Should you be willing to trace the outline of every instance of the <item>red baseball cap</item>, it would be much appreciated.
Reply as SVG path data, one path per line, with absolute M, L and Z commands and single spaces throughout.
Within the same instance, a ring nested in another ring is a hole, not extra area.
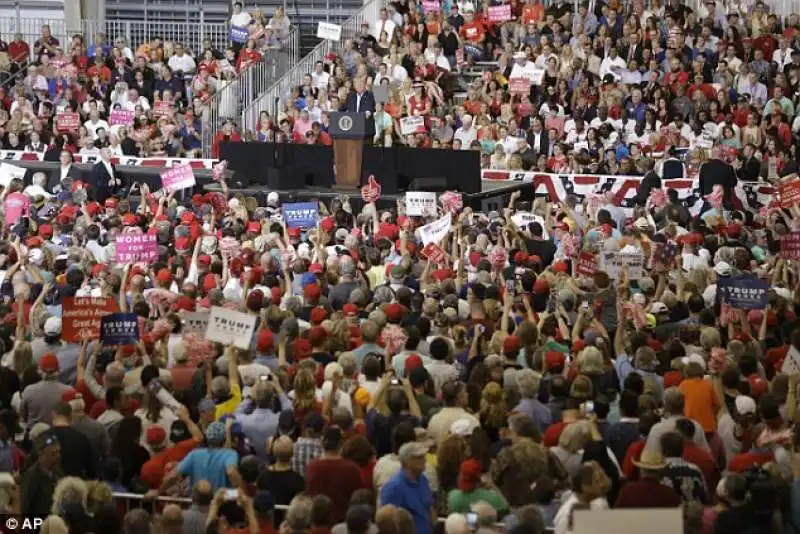
M 160 283 L 166 284 L 171 283 L 173 279 L 172 275 L 168 269 L 164 268 L 160 269 L 156 276 L 156 280 Z
M 273 333 L 267 329 L 263 329 L 259 331 L 257 336 L 256 345 L 257 351 L 263 353 L 267 353 L 271 352 L 274 346 L 274 342 Z
M 343 306 L 342 312 L 347 316 L 354 316 L 358 315 L 359 311 L 358 307 L 352 303 L 348 303 Z

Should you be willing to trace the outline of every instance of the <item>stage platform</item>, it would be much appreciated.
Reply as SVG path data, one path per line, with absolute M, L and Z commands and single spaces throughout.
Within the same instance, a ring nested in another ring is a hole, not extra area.
M 244 188 L 229 188 L 230 194 L 256 198 L 260 206 L 264 206 L 266 202 L 266 196 L 272 191 L 278 192 L 282 202 L 299 202 L 317 200 L 325 201 L 343 195 L 348 195 L 355 210 L 360 210 L 363 203 L 359 189 L 344 190 L 309 186 L 305 188 L 288 190 L 284 189 L 271 189 L 265 186 Z M 464 204 L 479 212 L 501 211 L 503 207 L 508 205 L 510 196 L 513 192 L 518 190 L 523 192 L 523 197 L 529 196 L 524 193 L 532 193 L 532 183 L 502 180 L 503 181 L 481 180 L 481 193 L 462 193 Z M 377 203 L 379 209 L 387 209 L 395 206 L 398 198 L 402 196 L 402 192 L 397 194 L 383 194 Z M 203 185 L 203 190 L 211 192 L 221 192 L 221 188 L 217 182 L 211 182 Z

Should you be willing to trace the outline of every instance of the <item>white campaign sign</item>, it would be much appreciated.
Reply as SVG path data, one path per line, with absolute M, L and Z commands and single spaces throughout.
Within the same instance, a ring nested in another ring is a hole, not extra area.
M 534 222 L 539 222 L 542 226 L 544 239 L 549 239 L 549 235 L 545 227 L 546 225 L 544 220 L 541 216 L 528 212 L 518 212 L 512 216 L 512 220 L 520 229 L 527 230 L 529 225 Z
M 640 252 L 604 252 L 602 255 L 602 268 L 612 279 L 617 280 L 621 277 L 623 267 L 628 266 L 628 279 L 635 280 L 643 277 L 644 255 Z
M 181 315 L 182 321 L 183 322 L 182 333 L 189 333 L 205 335 L 208 327 L 210 312 L 186 312 Z
M 438 244 L 451 230 L 452 223 L 450 214 L 448 214 L 443 217 L 429 224 L 419 228 L 419 234 L 424 246 L 430 243 Z
M 4 163 L 0 163 L 0 185 L 7 188 L 12 179 L 18 179 L 23 180 L 26 172 L 25 168 L 20 167 L 3 162 Z
M 251 344 L 256 322 L 256 316 L 235 311 L 220 307 L 213 307 L 210 313 L 207 329 L 205 335 L 205 339 L 209 341 L 217 342 L 227 345 L 233 344 L 235 346 L 242 349 L 248 349 Z
M 436 193 L 432 192 L 407 192 L 405 201 L 406 207 L 406 214 L 409 216 L 427 216 L 436 215 L 437 203 Z
M 424 117 L 420 116 L 412 116 L 410 117 L 405 117 L 400 119 L 401 135 L 408 135 L 420 133 L 424 133 L 426 130 L 425 128 Z
M 341 39 L 342 27 L 339 25 L 320 21 L 318 24 L 317 34 L 317 38 L 335 41 L 339 41 Z

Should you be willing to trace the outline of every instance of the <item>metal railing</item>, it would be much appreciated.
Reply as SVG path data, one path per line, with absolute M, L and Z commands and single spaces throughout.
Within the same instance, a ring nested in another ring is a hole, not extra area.
M 284 50 L 270 50 L 263 54 L 262 58 L 239 73 L 236 78 L 230 81 L 220 81 L 215 92 L 209 99 L 203 107 L 202 124 L 203 156 L 207 158 L 218 156 L 214 152 L 215 140 L 224 123 L 229 120 L 236 122 L 247 104 L 258 100 L 260 95 L 264 94 L 294 63 L 293 58 L 297 55 L 296 51 Z M 298 38 L 297 32 L 292 33 L 295 43 Z
M 275 117 L 284 108 L 293 88 L 300 85 L 304 76 L 312 71 L 317 61 L 322 61 L 329 52 L 338 52 L 344 42 L 355 37 L 360 29 L 361 22 L 365 20 L 371 22 L 378 20 L 379 13 L 385 4 L 385 0 L 371 0 L 342 24 L 341 40 L 338 42 L 323 40 L 308 54 L 283 75 L 276 83 L 257 99 L 248 104 L 243 110 L 241 116 L 241 127 L 244 132 L 248 131 L 255 132 L 261 111 L 268 111 Z

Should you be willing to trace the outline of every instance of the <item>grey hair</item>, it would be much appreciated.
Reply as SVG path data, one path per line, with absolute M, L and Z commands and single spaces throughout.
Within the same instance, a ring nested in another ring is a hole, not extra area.
M 541 379 L 541 375 L 530 369 L 522 369 L 515 372 L 515 379 L 520 395 L 524 398 L 534 398 L 538 393 Z
M 374 299 L 376 303 L 381 304 L 388 304 L 392 302 L 394 298 L 394 293 L 390 287 L 386 286 L 379 286 L 375 291 L 374 295 Z
M 286 513 L 285 520 L 290 529 L 294 531 L 304 531 L 310 528 L 311 524 L 312 499 L 306 496 L 297 496 L 292 499 L 289 505 L 288 509 Z
M 350 377 L 354 375 L 358 368 L 358 364 L 357 360 L 355 356 L 352 352 L 345 352 L 339 355 L 338 362 L 342 369 L 343 375 L 346 377 Z
M 42 172 L 37 172 L 33 174 L 32 183 L 41 187 L 45 187 L 47 180 L 47 175 Z

